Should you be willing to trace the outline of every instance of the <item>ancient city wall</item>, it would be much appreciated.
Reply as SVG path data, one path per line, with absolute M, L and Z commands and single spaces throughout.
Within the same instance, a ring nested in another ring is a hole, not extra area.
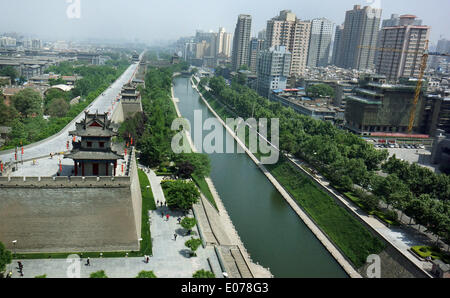
M 129 176 L 122 177 L 0 177 L 0 240 L 9 249 L 13 250 L 12 240 L 18 240 L 15 249 L 19 252 L 77 252 L 134 251 L 139 250 L 139 239 L 141 235 L 142 200 L 134 150 L 132 150 L 128 170 Z

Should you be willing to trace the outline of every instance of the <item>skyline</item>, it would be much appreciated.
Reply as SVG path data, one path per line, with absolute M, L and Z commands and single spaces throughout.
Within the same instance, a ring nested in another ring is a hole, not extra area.
M 423 1 L 402 1 L 367 0 L 363 1 L 343 0 L 338 2 L 330 0 L 323 0 L 318 3 L 305 1 L 283 0 L 267 5 L 261 5 L 261 1 L 253 0 L 241 1 L 231 0 L 226 2 L 199 0 L 180 6 L 181 0 L 168 0 L 163 3 L 154 1 L 136 0 L 126 2 L 122 0 L 100 0 L 94 1 L 80 0 L 80 18 L 68 18 L 67 11 L 71 0 L 48 0 L 44 1 L 21 0 L 10 2 L 0 0 L 0 7 L 5 16 L 0 19 L 1 33 L 15 32 L 29 36 L 50 40 L 78 40 L 99 39 L 119 41 L 137 41 L 152 44 L 177 40 L 180 37 L 194 35 L 196 30 L 217 32 L 219 27 L 225 27 L 227 32 L 234 32 L 238 14 L 250 14 L 252 18 L 252 37 L 265 28 L 268 20 L 278 15 L 281 10 L 290 9 L 302 20 L 325 17 L 329 19 L 336 25 L 342 24 L 345 18 L 345 12 L 352 9 L 355 4 L 377 6 L 383 9 L 382 19 L 389 19 L 391 14 L 414 14 L 423 20 L 423 24 L 432 27 L 430 40 L 433 45 L 442 37 L 449 39 L 450 35 L 446 29 L 450 28 L 450 22 L 445 12 L 450 10 L 450 3 L 438 0 L 427 1 L 429 9 L 423 9 Z

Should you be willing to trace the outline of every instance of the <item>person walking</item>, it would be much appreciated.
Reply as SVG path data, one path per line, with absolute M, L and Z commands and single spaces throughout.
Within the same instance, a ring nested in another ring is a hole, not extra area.
M 90 266 L 90 259 L 88 256 L 86 266 Z
M 149 256 L 147 256 L 146 258 L 146 262 L 148 265 L 149 261 Z
M 177 234 L 175 232 L 174 236 L 174 240 L 175 242 L 177 238 Z
M 161 211 L 161 215 L 163 219 L 164 217 L 164 211 Z
M 168 214 L 166 214 L 166 221 L 170 221 L 169 220 L 170 215 Z
M 179 225 L 181 222 L 181 218 L 179 217 L 177 219 Z

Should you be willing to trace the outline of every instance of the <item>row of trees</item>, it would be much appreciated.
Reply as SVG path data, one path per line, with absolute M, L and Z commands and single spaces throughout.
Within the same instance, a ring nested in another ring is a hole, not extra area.
M 297 113 L 292 109 L 284 107 L 280 103 L 272 102 L 256 94 L 253 90 L 234 81 L 228 87 L 223 77 L 215 77 L 209 79 L 209 86 L 213 95 L 244 119 L 252 116 L 256 118 L 280 118 L 280 148 L 283 152 L 291 154 L 310 163 L 336 187 L 344 191 L 353 191 L 355 184 L 372 193 L 376 196 L 363 196 L 368 200 L 367 204 L 377 207 L 380 200 L 385 202 L 406 212 L 418 222 L 424 224 L 432 232 L 440 236 L 450 243 L 450 224 L 448 224 L 450 216 L 448 201 L 450 197 L 450 180 L 448 176 L 436 174 L 419 166 L 399 161 L 394 157 L 386 161 L 389 153 L 385 150 L 377 150 L 358 136 L 334 127 L 331 123 L 317 120 Z M 387 173 L 387 177 L 378 176 L 381 164 Z M 419 209 L 417 202 L 421 202 Z

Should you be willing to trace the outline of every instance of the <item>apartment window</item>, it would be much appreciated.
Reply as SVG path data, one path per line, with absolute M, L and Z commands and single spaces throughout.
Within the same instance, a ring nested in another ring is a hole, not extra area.
M 103 142 L 99 142 L 99 146 L 100 148 L 104 148 L 105 143 Z
M 92 142 L 87 142 L 87 147 L 91 148 L 92 146 Z

